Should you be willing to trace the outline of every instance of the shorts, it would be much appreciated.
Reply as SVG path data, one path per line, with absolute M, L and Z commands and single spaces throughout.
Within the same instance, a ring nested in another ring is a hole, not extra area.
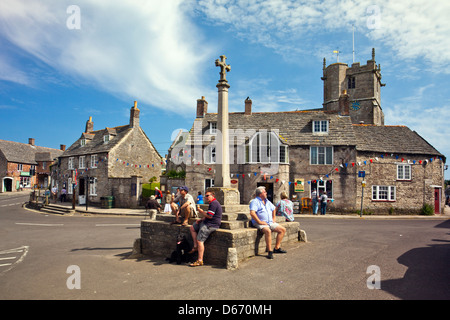
M 258 230 L 262 230 L 264 228 L 270 228 L 271 231 L 275 231 L 273 230 L 275 229 L 280 225 L 277 223 L 273 222 L 269 224 L 265 225 L 259 224 L 255 222 L 252 222 L 253 226 L 254 227 L 258 229 Z
M 216 231 L 218 228 L 211 227 L 206 225 L 202 220 L 199 225 L 196 221 L 193 225 L 193 226 L 194 229 L 197 234 L 197 241 L 203 242 L 207 241 L 206 240 L 212 232 Z

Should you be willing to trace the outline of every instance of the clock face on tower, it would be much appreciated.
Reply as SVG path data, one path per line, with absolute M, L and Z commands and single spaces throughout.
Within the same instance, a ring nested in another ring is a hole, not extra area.
M 350 109 L 356 111 L 358 111 L 361 107 L 360 108 L 360 103 L 357 101 L 353 101 L 351 104 Z

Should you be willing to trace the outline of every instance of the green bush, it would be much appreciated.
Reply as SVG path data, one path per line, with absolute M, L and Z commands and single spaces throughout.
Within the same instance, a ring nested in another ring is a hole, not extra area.
M 178 172 L 175 170 L 171 170 L 167 172 L 164 174 L 170 178 L 179 178 L 184 179 L 186 175 L 185 171 L 182 171 Z
M 155 187 L 161 188 L 160 187 L 160 183 L 158 182 L 151 182 L 153 183 L 143 184 L 142 185 L 142 197 L 144 198 L 148 198 L 152 195 L 154 195 Z
M 429 204 L 424 204 L 421 209 L 420 214 L 423 215 L 428 215 L 426 216 L 434 215 L 434 208 Z

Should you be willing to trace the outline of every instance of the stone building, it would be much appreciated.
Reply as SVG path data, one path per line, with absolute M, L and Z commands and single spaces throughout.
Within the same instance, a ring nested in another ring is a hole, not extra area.
M 59 192 L 63 186 L 67 188 L 69 201 L 73 197 L 74 190 L 79 204 L 84 204 L 87 195 L 89 203 L 101 204 L 102 197 L 110 196 L 114 197 L 114 207 L 137 207 L 139 203 L 143 183 L 148 183 L 150 178 L 154 177 L 158 178 L 161 174 L 162 158 L 141 127 L 139 117 L 140 111 L 135 100 L 134 106 L 130 110 L 130 122 L 126 125 L 114 127 L 108 127 L 101 130 L 94 130 L 94 125 L 91 116 L 86 123 L 85 131 L 81 135 L 60 157 L 58 166 L 55 171 L 59 182 Z
M 230 155 L 230 171 L 232 186 L 239 189 L 242 204 L 247 204 L 252 199 L 255 188 L 262 185 L 268 190 L 268 197 L 275 202 L 279 200 L 281 191 L 287 191 L 290 197 L 309 198 L 313 189 L 327 193 L 330 200 L 329 207 L 333 212 L 355 212 L 361 208 L 361 196 L 364 189 L 363 211 L 377 213 L 391 213 L 418 212 L 424 203 L 432 205 L 437 213 L 442 212 L 444 204 L 443 192 L 444 178 L 443 172 L 446 158 L 417 133 L 404 126 L 386 126 L 380 101 L 381 77 L 381 67 L 375 63 L 375 51 L 366 65 L 336 63 L 323 67 L 324 99 L 323 108 L 301 111 L 279 112 L 254 112 L 250 97 L 244 101 L 244 112 L 229 113 Z M 168 169 L 183 166 L 186 171 L 185 183 L 194 194 L 213 185 L 216 160 L 215 142 L 220 134 L 217 129 L 217 113 L 209 113 L 207 100 L 203 97 L 197 101 L 197 114 L 189 135 L 184 143 L 173 146 L 169 153 Z
M 0 140 L 0 179 L 1 183 L 0 192 L 14 192 L 21 188 L 30 190 L 35 186 L 42 188 L 49 188 L 51 181 L 51 177 L 50 166 L 54 163 L 55 159 L 63 153 L 65 146 L 61 144 L 61 149 L 56 149 L 38 146 L 35 146 L 35 138 L 29 138 L 29 144 L 3 140 Z

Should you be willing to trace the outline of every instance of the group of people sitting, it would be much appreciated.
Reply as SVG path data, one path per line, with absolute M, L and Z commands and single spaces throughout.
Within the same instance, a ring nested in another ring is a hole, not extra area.
M 165 202 L 165 208 L 170 207 L 170 211 L 175 215 L 175 219 L 171 224 L 180 224 L 187 227 L 190 217 L 198 218 L 190 227 L 190 231 L 193 241 L 194 246 L 190 253 L 198 252 L 198 260 L 189 265 L 194 267 L 203 265 L 204 243 L 211 233 L 220 228 L 222 217 L 222 206 L 217 200 L 213 191 L 208 190 L 203 198 L 205 199 L 209 209 L 204 210 L 195 202 L 193 197 L 189 193 L 188 187 L 182 186 L 177 189 L 177 194 L 171 194 L 168 190 Z M 266 250 L 268 252 L 267 259 L 273 259 L 273 253 L 287 253 L 281 247 L 281 243 L 286 231 L 284 227 L 276 222 L 276 215 L 281 215 L 285 217 L 286 221 L 294 221 L 293 211 L 293 207 L 292 203 L 285 192 L 281 192 L 281 199 L 275 206 L 267 197 L 267 192 L 264 187 L 258 187 L 255 191 L 255 198 L 250 202 L 249 207 L 253 227 L 257 228 L 265 236 Z M 152 196 L 148 202 L 146 208 L 157 211 L 161 210 L 161 204 L 157 201 L 155 196 Z M 272 250 L 272 232 L 277 233 L 275 246 Z

